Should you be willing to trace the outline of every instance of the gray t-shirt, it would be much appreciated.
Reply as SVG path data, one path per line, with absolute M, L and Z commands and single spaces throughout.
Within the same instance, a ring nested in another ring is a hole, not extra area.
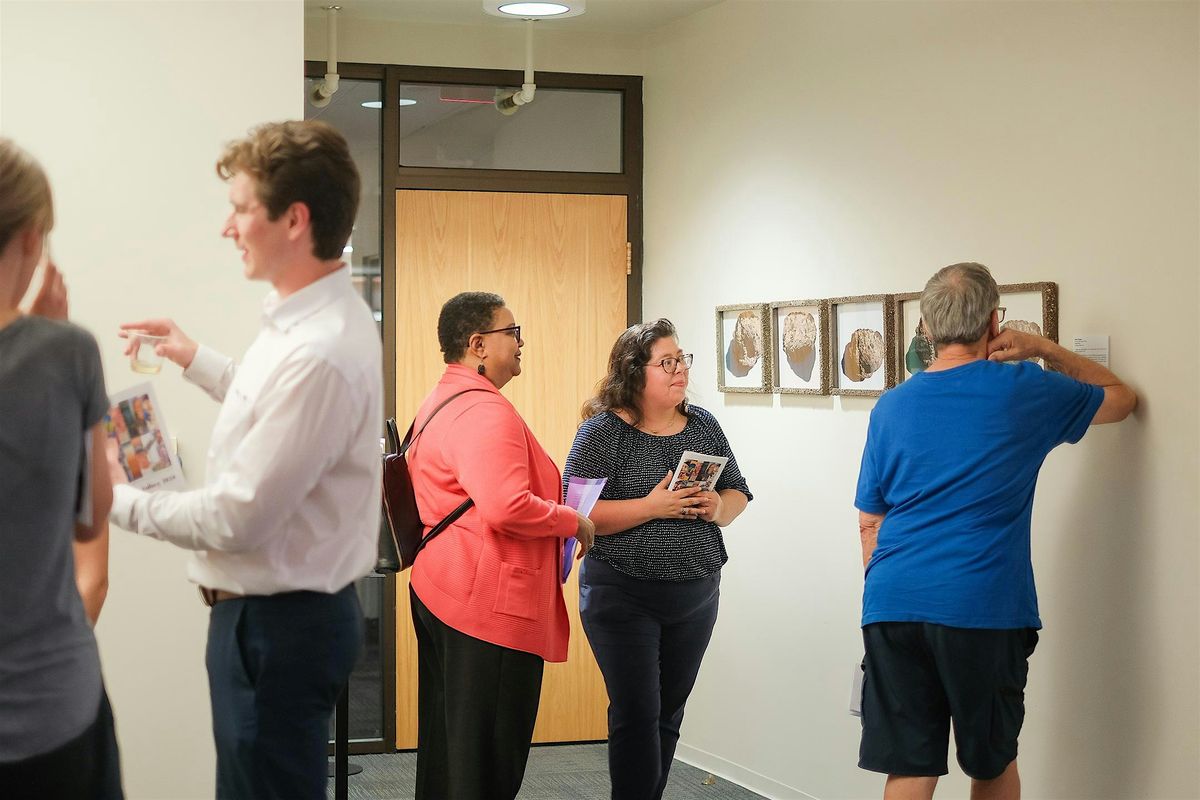
M 94 720 L 100 706 L 101 678 L 97 645 L 76 587 L 72 545 L 80 492 L 84 433 L 103 418 L 108 406 L 97 343 L 91 335 L 74 324 L 24 316 L 0 329 L 0 764 L 51 751 L 81 734 Z

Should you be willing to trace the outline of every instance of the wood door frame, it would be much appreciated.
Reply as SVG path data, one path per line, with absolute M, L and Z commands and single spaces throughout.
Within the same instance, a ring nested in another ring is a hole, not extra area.
M 402 83 L 428 83 L 482 85 L 521 85 L 522 71 L 357 63 L 338 63 L 338 74 L 346 79 L 379 81 L 383 89 L 381 165 L 381 300 L 383 311 L 383 330 L 385 413 L 395 413 L 396 319 L 388 310 L 396 308 L 396 191 L 406 189 L 540 193 L 625 195 L 627 202 L 627 237 L 631 252 L 626 288 L 628 325 L 642 320 L 643 208 L 643 76 L 537 72 L 535 78 L 540 88 L 609 90 L 622 92 L 622 173 L 557 172 L 400 166 L 398 106 L 399 88 Z M 395 698 L 396 662 L 396 583 L 394 575 L 388 575 L 385 590 L 386 597 L 381 621 L 382 635 L 384 718 L 382 741 L 350 743 L 351 754 L 393 752 L 396 739 Z M 325 73 L 325 61 L 304 61 L 305 78 L 321 78 Z

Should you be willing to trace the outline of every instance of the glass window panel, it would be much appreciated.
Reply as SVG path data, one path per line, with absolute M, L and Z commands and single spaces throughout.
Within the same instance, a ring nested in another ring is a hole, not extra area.
M 382 109 L 382 85 L 377 81 L 342 79 L 328 106 L 318 109 L 307 101 L 319 80 L 310 78 L 305 81 L 305 119 L 319 119 L 330 124 L 345 136 L 361 177 L 360 203 L 351 238 L 344 255 L 346 262 L 350 265 L 354 284 L 373 311 L 382 335 L 381 260 L 382 249 L 381 198 Z
M 507 116 L 496 108 L 495 99 L 518 89 L 514 87 L 421 84 L 400 85 L 399 129 L 401 166 L 608 173 L 621 173 L 622 95 L 621 91 L 537 89 L 533 101 Z
M 381 263 L 382 243 L 381 218 L 381 190 L 382 110 L 376 106 L 381 105 L 382 87 L 380 82 L 342 78 L 329 106 L 317 108 L 307 101 L 317 81 L 309 78 L 305 83 L 305 119 L 320 119 L 330 124 L 345 136 L 361 177 L 361 199 L 352 234 L 342 257 L 351 267 L 352 282 L 372 309 L 382 331 Z M 363 613 L 366 636 L 364 648 L 350 678 L 348 726 L 350 740 L 379 741 L 383 736 L 384 705 L 383 682 L 383 617 L 386 581 L 382 574 L 373 573 L 355 583 Z M 331 718 L 329 738 L 334 739 L 334 722 Z

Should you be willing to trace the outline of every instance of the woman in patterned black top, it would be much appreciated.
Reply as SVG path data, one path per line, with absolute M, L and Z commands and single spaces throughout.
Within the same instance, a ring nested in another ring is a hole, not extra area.
M 609 699 L 609 763 L 613 800 L 656 800 L 662 796 L 679 736 L 685 702 L 693 686 L 717 616 L 720 570 L 727 558 L 721 531 L 745 509 L 751 494 L 719 424 L 710 413 L 686 402 L 691 355 L 680 351 L 674 326 L 666 318 L 629 327 L 616 341 L 610 356 L 608 373 L 582 411 L 584 417 L 564 469 L 564 481 L 571 476 L 609 479 L 591 515 L 597 536 L 580 570 L 580 609 L 583 626 L 606 682 Z M 669 491 L 673 471 L 685 450 L 729 458 L 714 492 L 692 488 Z

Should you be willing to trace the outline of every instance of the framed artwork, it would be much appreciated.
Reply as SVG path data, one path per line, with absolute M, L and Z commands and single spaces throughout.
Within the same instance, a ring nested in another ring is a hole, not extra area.
M 774 392 L 791 394 L 827 395 L 829 391 L 829 363 L 825 352 L 828 346 L 829 306 L 827 300 L 797 300 L 770 303 L 770 326 L 773 334 L 772 383 Z
M 936 354 L 932 343 L 926 333 L 921 316 L 920 307 L 921 292 L 913 292 L 893 295 L 894 346 L 892 353 L 897 384 L 922 371 L 932 364 Z
M 827 358 L 831 377 L 829 394 L 855 396 L 877 396 L 895 384 L 895 363 L 890 354 L 895 350 L 892 295 L 879 294 L 829 299 L 828 353 Z
M 1000 297 L 999 306 L 1006 309 L 1001 331 L 1009 327 L 1047 337 L 1053 341 L 1058 342 L 1058 295 L 1057 284 L 1052 282 L 1028 283 L 999 285 Z M 933 346 L 926 335 L 920 313 L 919 302 L 921 292 L 893 295 L 895 342 L 893 353 L 897 383 L 927 368 L 935 356 Z
M 1035 282 L 1033 283 L 1007 284 L 999 285 L 1000 295 L 1000 306 L 1006 309 L 1005 317 L 1000 330 L 1010 327 L 1043 336 L 1058 343 L 1058 288 L 1055 282 Z
M 772 358 L 770 317 L 767 304 L 719 305 L 716 310 L 716 329 L 718 376 L 718 390 L 722 392 L 771 393 Z

